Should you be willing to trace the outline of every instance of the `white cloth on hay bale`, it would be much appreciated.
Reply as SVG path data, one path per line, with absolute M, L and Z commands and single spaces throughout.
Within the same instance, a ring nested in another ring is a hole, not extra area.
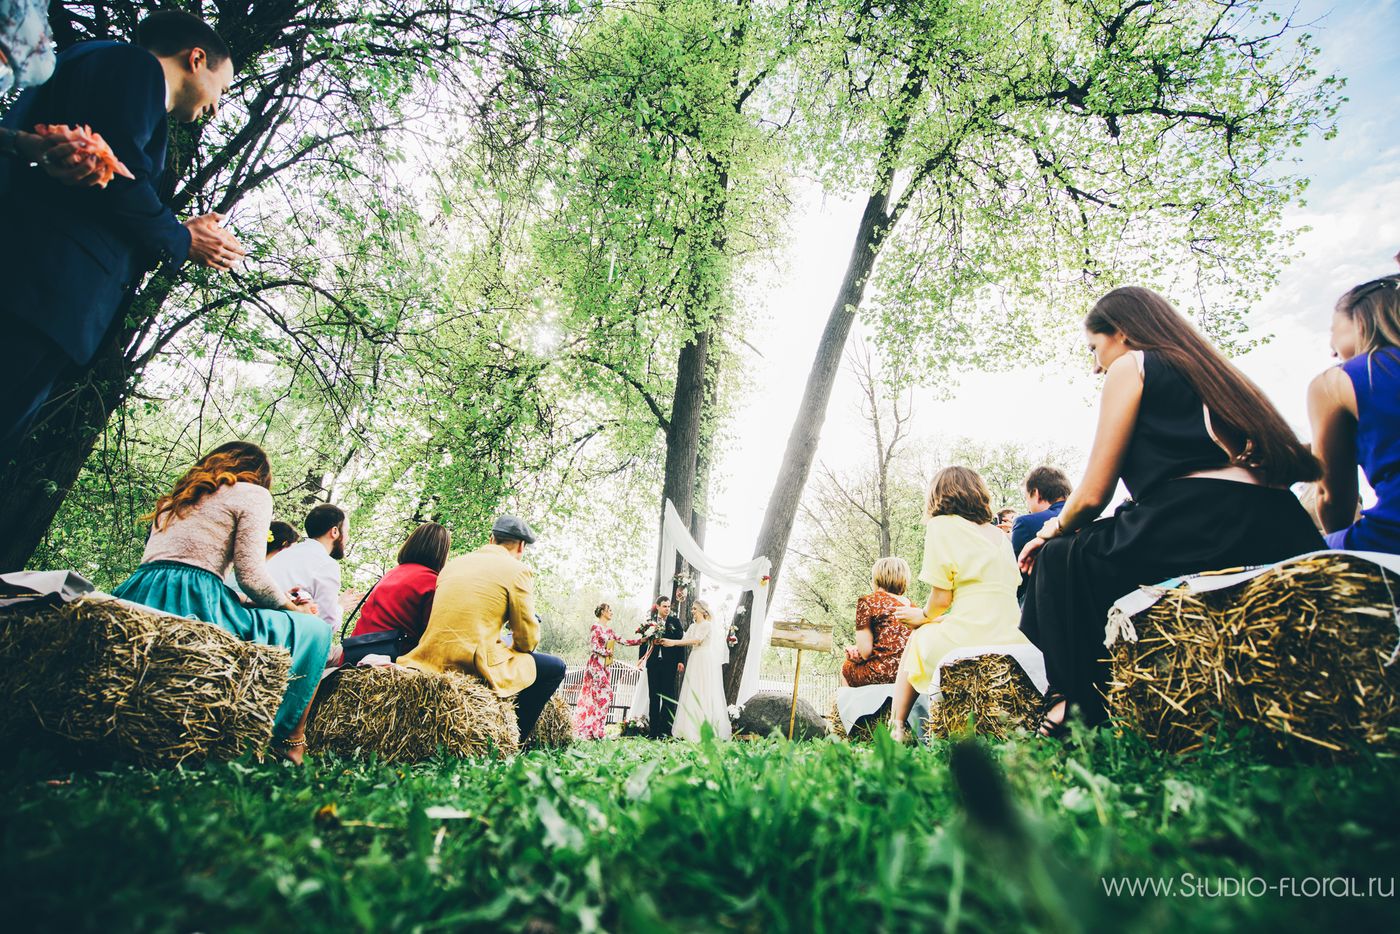
M 0 607 L 27 603 L 37 598 L 45 598 L 50 603 L 69 603 L 85 596 L 97 596 L 94 586 L 75 571 L 65 569 L 49 571 L 25 571 L 0 574 L 0 581 L 6 592 L 18 595 L 0 598 Z
M 1120 641 L 1137 642 L 1137 634 L 1132 619 L 1149 609 L 1169 592 L 1179 587 L 1185 587 L 1191 593 L 1202 593 L 1226 588 L 1252 579 L 1280 566 L 1324 555 L 1347 555 L 1371 562 L 1400 575 L 1400 555 L 1374 552 L 1325 549 L 1288 558 L 1278 562 L 1225 573 L 1207 571 L 1192 575 L 1173 578 L 1154 585 L 1144 585 L 1117 600 L 1110 608 L 1106 622 L 1104 644 L 1106 648 L 1111 648 Z M 1397 632 L 1400 633 L 1400 610 L 1396 615 Z
M 856 687 L 838 687 L 836 693 L 836 703 L 838 714 L 845 732 L 849 734 L 858 720 L 876 713 L 888 702 L 892 702 L 894 690 L 894 683 L 887 684 L 873 684 Z
M 932 698 L 941 692 L 941 671 L 943 667 L 965 659 L 998 654 L 1010 656 L 1043 695 L 1049 687 L 1043 656 L 1039 649 L 1028 643 L 1009 644 L 962 647 L 949 652 L 940 661 L 934 673 L 928 694 L 919 698 Z M 877 712 L 893 696 L 894 684 L 878 684 L 858 687 L 837 688 L 837 709 L 844 728 L 848 734 L 858 719 Z

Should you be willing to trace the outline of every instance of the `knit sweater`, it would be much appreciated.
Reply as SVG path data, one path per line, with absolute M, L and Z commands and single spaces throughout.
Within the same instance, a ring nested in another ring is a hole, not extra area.
M 287 605 L 289 599 L 267 574 L 265 566 L 268 537 L 273 514 L 271 492 L 255 483 L 239 482 L 232 485 L 222 486 L 202 499 L 182 516 L 165 515 L 151 534 L 142 557 L 142 563 L 165 560 L 178 562 L 211 571 L 222 579 L 232 564 L 241 590 L 258 606 L 278 608 Z

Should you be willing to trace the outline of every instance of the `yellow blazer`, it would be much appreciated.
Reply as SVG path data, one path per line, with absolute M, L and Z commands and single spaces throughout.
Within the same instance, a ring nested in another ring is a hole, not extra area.
M 420 643 L 398 662 L 404 666 L 431 672 L 454 671 L 481 676 L 501 698 L 515 695 L 535 681 L 537 666 L 529 653 L 539 644 L 539 627 L 533 607 L 531 570 L 503 547 L 489 543 L 474 552 L 450 560 L 440 572 L 429 622 Z M 507 645 L 501 638 L 502 628 L 508 623 L 514 645 Z

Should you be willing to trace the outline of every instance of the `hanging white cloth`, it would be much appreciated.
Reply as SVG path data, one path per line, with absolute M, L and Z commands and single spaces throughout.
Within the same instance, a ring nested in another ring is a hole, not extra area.
M 738 699 L 741 705 L 757 691 L 762 654 L 770 636 L 767 617 L 769 598 L 768 578 L 772 562 L 766 557 L 759 557 L 738 565 L 721 564 L 705 553 L 696 542 L 671 501 L 666 500 L 660 554 L 659 577 L 664 581 L 670 578 L 677 553 L 702 575 L 713 582 L 753 593 L 748 652 L 745 660 Z
M 650 700 L 648 680 L 646 669 L 643 665 L 640 670 L 640 676 L 635 685 L 631 703 L 625 716 L 627 721 L 636 721 L 642 719 L 650 720 Z

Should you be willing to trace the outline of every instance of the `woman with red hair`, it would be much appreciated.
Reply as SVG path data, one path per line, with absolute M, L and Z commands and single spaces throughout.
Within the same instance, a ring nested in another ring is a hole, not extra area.
M 292 657 L 289 684 L 275 720 L 273 742 L 289 760 L 299 764 L 304 756 L 306 715 L 330 650 L 331 629 L 315 615 L 315 605 L 294 603 L 266 574 L 265 558 L 273 510 L 270 463 L 260 446 L 236 440 L 220 446 L 201 458 L 160 500 L 147 518 L 153 526 L 139 568 L 113 592 L 116 596 L 169 613 L 210 622 L 246 641 L 288 648 Z M 231 564 L 240 587 L 255 606 L 245 607 L 222 581 Z

